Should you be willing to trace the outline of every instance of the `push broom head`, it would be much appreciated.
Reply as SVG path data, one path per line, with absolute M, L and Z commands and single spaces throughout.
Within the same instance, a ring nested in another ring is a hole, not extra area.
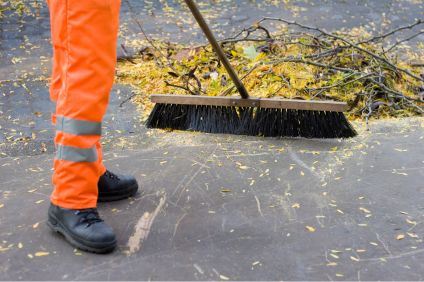
M 152 95 L 151 100 L 156 104 L 147 121 L 147 128 L 154 128 L 197 131 L 211 133 L 216 133 L 276 137 L 337 138 L 347 138 L 355 136 L 356 132 L 344 116 L 343 111 L 347 111 L 347 104 L 342 102 L 322 101 L 313 101 L 280 99 L 220 97 L 181 95 Z
M 198 131 L 213 133 L 223 133 L 258 136 L 282 136 L 316 138 L 345 138 L 355 136 L 356 133 L 343 114 L 347 107 L 346 103 L 318 101 L 283 100 L 254 98 L 250 97 L 246 89 L 236 73 L 193 0 L 184 0 L 221 61 L 242 98 L 226 97 L 160 95 L 152 95 L 151 100 L 156 104 L 147 122 L 147 127 L 152 128 L 172 129 Z

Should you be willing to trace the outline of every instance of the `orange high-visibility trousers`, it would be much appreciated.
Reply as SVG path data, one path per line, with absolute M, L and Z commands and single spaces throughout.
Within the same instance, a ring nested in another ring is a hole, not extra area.
M 107 108 L 109 97 L 109 93 L 113 84 L 116 61 L 116 44 L 119 25 L 119 18 L 120 0 L 47 0 L 50 12 L 53 49 L 53 68 L 50 89 L 51 100 L 56 103 L 56 111 L 53 115 L 53 122 L 56 128 L 55 144 L 56 150 L 53 178 L 54 191 L 51 196 L 51 202 L 63 208 L 80 209 L 96 207 L 98 191 L 97 185 L 99 178 L 106 170 L 102 162 L 102 154 L 100 142 L 101 134 L 101 123 Z

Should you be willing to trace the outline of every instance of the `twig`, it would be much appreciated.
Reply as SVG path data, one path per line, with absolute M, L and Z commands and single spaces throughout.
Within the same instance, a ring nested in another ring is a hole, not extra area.
M 344 48 L 340 46 L 337 46 L 336 48 L 329 50 L 316 54 L 305 56 L 305 58 L 312 59 L 320 59 L 325 57 L 337 55 L 338 53 L 342 52 Z
M 347 79 L 355 75 L 354 73 L 350 73 L 339 82 L 335 84 L 328 86 L 321 87 L 315 88 L 306 88 L 306 90 L 311 91 L 327 90 L 332 88 L 344 85 L 346 85 L 342 83 Z M 361 77 L 353 81 L 350 81 L 347 83 L 351 83 L 357 80 L 359 80 L 365 77 Z M 370 75 L 365 75 L 368 76 Z
M 414 28 L 414 27 L 424 23 L 424 19 L 420 19 L 415 22 L 415 23 L 404 26 L 402 26 L 398 28 L 388 32 L 385 34 L 378 36 L 376 36 L 365 41 L 363 41 L 357 44 L 359 44 L 368 43 L 384 39 L 400 31 L 407 30 L 405 29 L 410 29 Z
M 372 79 L 369 79 L 371 82 L 377 85 L 381 88 L 386 92 L 393 95 L 395 96 L 393 97 L 405 99 L 413 101 L 418 101 L 420 100 L 416 99 L 406 96 L 400 92 L 399 92 L 388 87 L 382 83 L 376 80 L 371 78 Z
M 249 70 L 245 75 L 240 78 L 240 80 L 243 80 L 254 71 L 257 67 L 261 65 L 263 63 L 257 63 L 250 69 Z M 235 87 L 235 85 L 233 85 L 231 86 L 219 94 L 218 96 L 225 96 L 229 94 Z
M 263 216 L 264 218 L 264 214 L 262 213 L 261 206 L 260 202 L 257 196 L 255 195 L 254 197 L 256 201 L 257 205 L 258 212 L 262 218 Z
M 384 53 L 388 53 L 390 52 L 399 45 L 405 42 L 407 42 L 417 37 L 422 34 L 424 34 L 424 30 L 422 31 L 421 31 L 409 37 L 402 40 L 398 41 L 390 47 L 385 51 L 384 52 Z
M 182 89 L 188 92 L 193 95 L 197 95 L 199 94 L 192 91 L 192 90 L 187 87 L 183 86 L 170 83 L 167 81 L 165 81 L 166 86 L 169 86 Z
M 121 107 L 127 102 L 129 101 L 134 97 L 138 95 L 136 93 L 132 93 L 132 95 L 131 95 L 120 103 L 119 106 L 120 107 Z
M 270 32 L 264 27 L 259 24 L 246 28 L 245 28 L 232 37 L 222 40 L 218 42 L 222 44 L 229 43 L 234 43 L 242 41 L 271 41 L 273 40 Z M 251 39 L 247 38 L 254 32 L 258 30 L 261 30 L 265 32 L 266 38 L 262 39 Z M 243 33 L 247 33 L 246 34 L 243 38 L 237 38 L 243 34 Z
M 350 77 L 354 76 L 354 74 L 350 74 L 340 82 L 339 83 L 328 86 L 317 88 L 308 88 L 307 90 L 313 91 L 320 90 L 311 98 L 314 98 L 318 96 L 326 90 L 331 89 L 336 87 L 340 87 L 348 85 L 361 80 L 369 77 L 373 75 L 374 74 L 367 74 L 363 75 L 356 79 L 345 82 L 342 82 L 345 80 Z
M 135 64 L 137 63 L 133 60 L 132 59 L 130 55 L 129 55 L 127 50 L 124 44 L 120 44 L 121 49 L 124 55 L 124 56 L 120 58 L 118 56 L 118 61 L 119 59 L 124 60 L 126 60 L 133 64 Z
M 169 67 L 174 71 L 176 72 L 171 62 L 170 62 L 168 57 L 164 54 L 163 53 L 161 49 L 157 47 L 153 40 L 148 36 L 139 20 L 134 16 L 134 10 L 132 6 L 128 0 L 124 0 L 128 7 L 130 14 L 132 20 L 136 23 L 140 30 L 143 35 L 151 46 L 157 51 L 158 51 L 161 56 L 166 60 L 168 67 Z
M 326 32 L 325 30 L 315 27 L 308 26 L 294 21 L 291 21 L 280 18 L 266 17 L 259 21 L 259 23 L 271 20 L 275 21 L 279 21 L 287 24 L 288 25 L 294 25 L 299 27 L 317 32 L 329 37 L 339 40 L 352 47 L 371 56 L 380 61 L 386 64 L 395 70 L 402 72 L 415 79 L 419 81 L 423 81 L 424 83 L 424 79 L 418 76 L 405 69 L 397 67 L 386 59 L 378 55 L 359 46 L 359 44 L 356 44 L 344 38 L 334 34 Z
M 342 72 L 346 72 L 356 74 L 360 74 L 361 72 L 356 71 L 352 69 L 348 68 L 337 67 L 326 64 L 316 62 L 307 60 L 305 60 L 299 57 L 295 58 L 288 58 L 279 59 L 265 64 L 272 64 L 286 62 L 298 63 L 302 63 L 324 68 Z

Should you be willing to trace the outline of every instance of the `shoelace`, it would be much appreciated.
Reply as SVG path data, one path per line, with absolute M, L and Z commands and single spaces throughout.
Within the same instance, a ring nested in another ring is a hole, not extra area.
M 81 219 L 80 218 L 80 223 L 82 223 L 87 224 L 87 228 L 88 227 L 94 223 L 103 222 L 103 221 L 100 217 L 97 210 L 95 209 L 87 209 L 83 210 L 79 210 L 74 213 L 77 215 L 83 215 Z
M 120 180 L 120 178 L 118 176 L 107 170 L 106 169 L 105 176 L 111 179 Z

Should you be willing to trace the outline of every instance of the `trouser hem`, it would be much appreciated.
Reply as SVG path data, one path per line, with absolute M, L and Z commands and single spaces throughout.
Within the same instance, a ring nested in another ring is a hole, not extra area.
M 59 201 L 52 198 L 50 198 L 51 203 L 61 208 L 76 210 L 84 209 L 95 208 L 97 207 L 97 197 L 92 203 L 91 201 L 86 204 L 71 203 L 63 201 Z

